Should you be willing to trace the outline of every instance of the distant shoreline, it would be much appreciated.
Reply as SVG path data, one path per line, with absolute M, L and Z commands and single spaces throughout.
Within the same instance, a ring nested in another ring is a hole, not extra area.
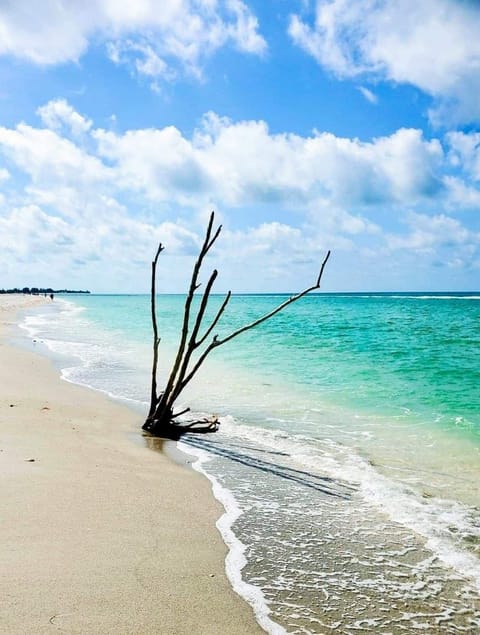
M 29 287 L 25 287 L 21 289 L 20 288 L 6 289 L 0 289 L 0 294 L 9 295 L 17 294 L 26 295 L 44 295 L 53 293 L 54 294 L 91 294 L 90 290 L 81 290 L 61 289 Z

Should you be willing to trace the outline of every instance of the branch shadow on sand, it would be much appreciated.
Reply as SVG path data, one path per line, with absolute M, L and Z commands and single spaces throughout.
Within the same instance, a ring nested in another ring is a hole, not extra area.
M 213 441 L 186 434 L 182 439 L 182 443 L 208 452 L 215 455 L 274 476 L 317 491 L 329 496 L 346 500 L 350 500 L 356 488 L 350 485 L 326 476 L 322 476 L 270 462 L 258 457 L 226 447 L 222 447 Z M 290 456 L 285 453 L 273 452 L 252 448 L 256 452 L 264 452 L 275 455 Z

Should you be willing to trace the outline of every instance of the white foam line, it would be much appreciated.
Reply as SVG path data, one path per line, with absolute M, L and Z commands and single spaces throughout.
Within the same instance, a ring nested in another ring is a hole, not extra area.
M 480 591 L 480 562 L 477 556 L 467 552 L 453 542 L 449 535 L 448 528 L 452 523 L 462 531 L 477 537 L 480 533 L 477 525 L 473 526 L 472 521 L 469 517 L 469 508 L 453 500 L 434 498 L 428 501 L 418 497 L 418 492 L 404 484 L 396 482 L 380 473 L 359 455 L 348 454 L 348 448 L 340 446 L 334 442 L 324 440 L 323 445 L 327 451 L 321 455 L 321 463 L 327 474 L 345 482 L 355 482 L 359 484 L 359 490 L 364 500 L 388 515 L 391 520 L 400 524 L 423 537 L 426 542 L 426 547 L 447 566 L 452 568 L 464 578 L 468 578 Z M 312 439 L 302 435 L 289 434 L 283 431 L 262 429 L 238 424 L 233 429 L 231 416 L 222 419 L 224 433 L 231 431 L 257 444 L 261 443 L 286 453 L 305 468 L 314 472 L 318 469 L 319 455 L 307 446 Z
M 23 321 L 18 323 L 19 327 L 27 332 L 28 336 L 33 338 L 38 336 L 41 331 L 41 327 L 50 322 L 51 317 L 51 313 L 45 313 L 45 307 L 32 308 L 24 317 Z M 77 314 L 83 312 L 85 308 L 77 305 L 73 302 L 62 299 L 58 299 L 55 308 L 59 309 L 58 315 L 67 314 Z
M 212 459 L 206 451 L 195 448 L 179 441 L 178 446 L 184 452 L 196 456 L 198 460 L 192 464 L 193 468 L 207 477 L 211 483 L 214 496 L 224 506 L 225 512 L 218 520 L 216 524 L 229 550 L 225 562 L 227 576 L 234 590 L 251 605 L 258 622 L 265 631 L 271 635 L 288 635 L 287 630 L 269 618 L 270 610 L 262 590 L 258 587 L 246 582 L 242 577 L 241 572 L 247 562 L 244 554 L 246 547 L 233 532 L 232 525 L 243 513 L 232 493 L 220 484 L 217 479 L 204 469 L 203 464 Z
M 410 295 L 388 294 L 356 294 L 349 294 L 345 295 L 337 294 L 331 295 L 325 294 L 322 296 L 316 296 L 328 299 L 358 299 L 397 299 L 430 300 L 451 300 L 449 299 L 458 300 L 480 300 L 480 295 Z
M 82 387 L 104 394 L 114 401 L 124 402 L 128 404 L 133 404 L 137 406 L 147 406 L 149 402 L 124 396 L 96 386 L 80 380 L 71 378 L 69 374 L 79 368 L 84 368 L 88 362 L 77 354 L 73 354 L 80 362 L 80 366 L 66 367 L 59 367 L 60 379 L 68 383 Z M 38 330 L 32 328 L 27 321 L 28 317 L 19 325 L 22 329 L 26 330 L 30 337 L 37 337 Z M 58 301 L 65 305 L 69 312 L 78 313 L 83 311 L 85 307 L 78 307 L 73 303 L 63 300 Z M 57 352 L 52 344 L 53 342 L 47 338 L 43 338 L 41 342 L 48 351 L 55 354 Z M 51 357 L 44 348 L 43 356 Z M 61 312 L 67 312 L 66 310 Z
M 123 396 L 105 389 L 99 388 L 93 385 L 76 379 L 74 380 L 69 377 L 65 373 L 65 371 L 72 370 L 71 368 L 61 369 L 60 379 L 72 384 L 75 385 L 87 388 L 94 391 L 104 394 L 113 400 L 122 402 L 131 403 L 137 405 L 143 406 L 147 406 L 149 402 L 136 399 L 132 398 Z M 77 366 L 72 368 L 76 370 Z
M 480 296 L 474 295 L 464 295 L 460 296 L 454 295 L 430 296 L 422 296 L 424 295 L 416 296 L 397 296 L 393 295 L 387 297 L 403 299 L 428 300 L 480 300 Z

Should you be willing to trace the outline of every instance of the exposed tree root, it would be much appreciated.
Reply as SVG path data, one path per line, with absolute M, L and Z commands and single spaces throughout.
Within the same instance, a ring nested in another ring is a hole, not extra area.
M 157 421 L 152 421 L 150 425 L 146 427 L 144 423 L 143 429 L 153 436 L 161 437 L 167 439 L 174 440 L 178 440 L 184 435 L 188 433 L 194 433 L 199 434 L 210 433 L 218 431 L 220 423 L 217 417 L 215 416 L 211 418 L 206 418 L 199 420 L 178 423 L 173 421 L 169 421 L 161 423 Z

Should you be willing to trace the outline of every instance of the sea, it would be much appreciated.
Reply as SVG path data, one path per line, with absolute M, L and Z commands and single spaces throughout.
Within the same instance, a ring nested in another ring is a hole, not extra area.
M 323 634 L 480 633 L 480 293 L 395 293 L 317 294 L 305 297 L 269 321 L 214 350 L 179 401 L 178 408 L 190 407 L 189 420 L 217 415 L 221 423 L 218 433 L 185 435 L 178 446 L 193 457 L 194 467 L 206 476 L 225 511 L 217 524 L 229 550 L 225 566 L 232 585 L 251 605 L 261 626 L 271 634 Z M 145 415 L 149 398 L 152 346 L 149 295 L 91 295 L 63 296 L 24 315 L 22 325 L 26 336 L 53 356 L 65 380 L 98 389 Z M 157 301 L 160 336 L 159 384 L 165 381 L 179 339 L 185 296 L 159 294 Z M 280 294 L 235 295 L 215 331 L 220 337 L 270 311 L 289 296 Z M 211 296 L 210 316 L 219 308 L 223 296 Z

